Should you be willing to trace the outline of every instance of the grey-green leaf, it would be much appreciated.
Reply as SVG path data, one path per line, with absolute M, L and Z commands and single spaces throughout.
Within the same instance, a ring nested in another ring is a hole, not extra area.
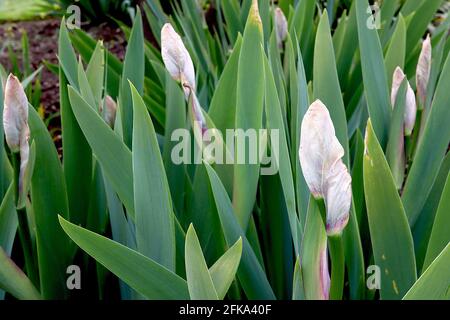
M 209 269 L 210 274 L 219 299 L 223 299 L 225 296 L 235 277 L 238 268 L 240 263 L 242 252 L 242 238 L 238 238 L 240 239 L 222 255 Z
M 137 252 L 130 249 L 114 241 L 83 228 L 75 225 L 60 217 L 60 223 L 64 230 L 74 242 L 95 259 L 137 291 L 149 299 L 165 299 L 169 300 L 178 299 L 188 299 L 189 297 L 186 281 L 159 264 Z
M 406 300 L 446 300 L 450 299 L 450 275 L 449 271 L 450 267 L 450 242 L 445 248 L 431 264 L 412 287 L 407 293 L 403 299 Z
M 363 165 L 364 171 L 364 186 L 370 232 L 375 263 L 381 270 L 381 285 L 380 294 L 382 299 L 401 299 L 416 280 L 416 266 L 412 236 L 404 210 L 388 165 L 371 124 L 369 120 L 366 131 L 364 161 Z
M 38 300 L 42 299 L 39 293 L 28 278 L 6 254 L 4 250 L 0 246 L 0 289 L 3 289 L 11 294 L 18 299 L 29 300 Z
M 229 246 L 241 237 L 243 240 L 243 251 L 240 265 L 238 271 L 238 277 L 248 298 L 251 299 L 275 299 L 275 296 L 264 272 L 256 256 L 234 214 L 231 202 L 224 187 L 215 171 L 207 164 L 205 164 L 213 193 L 225 238 Z
M 369 28 L 369 24 L 371 17 L 367 12 L 367 8 L 369 8 L 369 4 L 367 0 L 356 0 L 356 10 L 358 29 L 359 44 L 365 93 L 370 117 L 372 121 L 374 130 L 381 145 L 384 149 L 387 143 L 390 121 L 391 108 L 389 98 L 389 94 L 382 49 L 376 28 Z
M 135 87 L 130 83 L 133 103 L 133 144 L 134 148 L 132 153 L 133 171 L 134 199 L 136 230 L 137 249 L 141 253 L 157 262 L 170 270 L 175 270 L 175 241 L 173 212 L 168 184 L 154 128 L 150 116 L 142 99 Z
M 201 249 L 200 243 L 194 229 L 193 225 L 191 224 L 186 234 L 185 251 L 185 257 L 187 281 L 190 297 L 193 300 L 218 300 L 218 296 Z

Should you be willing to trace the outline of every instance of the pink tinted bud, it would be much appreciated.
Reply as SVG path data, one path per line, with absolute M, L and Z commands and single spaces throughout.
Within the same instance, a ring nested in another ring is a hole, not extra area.
M 302 121 L 299 154 L 302 171 L 306 182 L 312 195 L 317 199 L 324 199 L 327 213 L 327 234 L 332 235 L 341 233 L 348 221 L 351 202 L 351 177 L 342 159 L 344 155 L 344 150 L 336 136 L 334 126 L 327 108 L 320 100 L 316 100 L 309 108 Z
M 288 33 L 288 23 L 286 18 L 282 10 L 278 7 L 276 7 L 274 13 L 274 17 L 276 30 L 278 46 L 281 47 L 283 42 L 286 38 Z
M 103 117 L 105 121 L 110 127 L 114 127 L 116 117 L 117 105 L 115 101 L 113 100 L 111 96 L 107 95 L 105 98 L 104 107 L 102 114 Z
M 19 80 L 14 75 L 10 74 L 7 80 L 5 88 L 5 95 L 3 115 L 3 123 L 6 141 L 9 147 L 12 152 L 19 152 L 21 143 L 25 138 L 28 132 L 28 101 L 23 88 Z
M 410 136 L 415 125 L 417 110 L 417 106 L 414 92 L 408 81 L 407 88 L 405 104 L 404 125 L 404 131 L 406 136 Z M 391 102 L 393 108 L 396 102 L 398 91 L 402 83 L 406 77 L 401 68 L 397 67 L 394 72 L 393 77 L 391 95 Z
M 426 101 L 427 89 L 431 71 L 432 49 L 430 36 L 429 34 L 422 44 L 422 50 L 419 57 L 416 73 L 416 84 L 418 96 L 421 106 L 424 107 Z
M 183 86 L 187 85 L 195 91 L 196 86 L 195 79 L 195 72 L 192 60 L 180 36 L 175 31 L 170 23 L 166 23 L 161 30 L 161 50 L 162 58 L 166 68 L 174 80 L 180 81 Z

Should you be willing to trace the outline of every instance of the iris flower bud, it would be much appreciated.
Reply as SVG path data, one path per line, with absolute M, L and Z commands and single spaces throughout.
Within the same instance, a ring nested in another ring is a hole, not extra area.
M 416 73 L 416 84 L 418 96 L 419 101 L 422 107 L 424 107 L 426 101 L 427 89 L 431 71 L 432 49 L 430 36 L 429 34 L 422 44 L 422 50 L 419 57 Z
M 166 68 L 174 80 L 181 82 L 183 88 L 187 86 L 191 88 L 195 92 L 196 85 L 195 78 L 195 72 L 192 60 L 180 36 L 176 33 L 171 24 L 167 23 L 163 27 L 161 31 L 161 48 L 162 58 L 166 67 Z M 185 91 L 186 99 L 188 99 L 189 92 Z
M 3 116 L 3 123 L 5 134 L 5 139 L 12 153 L 20 152 L 19 184 L 18 186 L 20 194 L 23 187 L 23 181 L 29 158 L 29 142 L 30 132 L 28 124 L 28 101 L 21 83 L 14 75 L 10 74 L 8 77 L 5 88 L 5 94 Z
M 406 94 L 406 101 L 404 119 L 404 127 L 405 135 L 407 136 L 411 135 L 413 129 L 415 124 L 417 111 L 417 106 L 414 92 L 408 81 L 408 86 Z M 405 78 L 405 75 L 400 67 L 397 67 L 394 72 L 393 77 L 391 95 L 391 102 L 393 108 L 397 98 L 398 91 L 402 83 Z
M 3 115 L 3 123 L 6 141 L 10 149 L 14 153 L 19 152 L 21 143 L 28 139 L 29 130 L 28 129 L 28 101 L 23 88 L 19 80 L 14 75 L 10 74 L 7 80 L 5 88 L 5 97 Z
M 351 203 L 351 177 L 342 159 L 344 155 L 344 151 L 335 134 L 335 130 L 329 113 L 326 107 L 320 100 L 316 100 L 309 108 L 302 121 L 299 153 L 302 170 L 307 184 L 313 196 L 317 199 L 324 199 L 326 210 L 326 228 L 328 236 L 340 234 L 348 222 Z
M 113 128 L 115 123 L 116 113 L 117 109 L 117 105 L 115 101 L 113 100 L 111 96 L 107 95 L 105 98 L 104 105 L 104 109 L 102 108 L 101 112 L 103 117 L 105 121 L 109 126 Z
M 276 26 L 277 42 L 279 47 L 282 48 L 282 44 L 285 39 L 286 39 L 288 32 L 288 23 L 286 18 L 282 10 L 278 7 L 276 7 L 274 12 L 275 28 Z

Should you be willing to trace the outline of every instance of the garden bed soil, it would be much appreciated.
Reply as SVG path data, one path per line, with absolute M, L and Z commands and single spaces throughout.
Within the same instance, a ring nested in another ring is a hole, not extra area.
M 8 54 L 7 46 L 11 45 L 19 60 L 19 66 L 21 66 L 22 49 L 21 38 L 23 32 L 27 32 L 29 43 L 30 59 L 32 70 L 35 70 L 42 65 L 44 60 L 54 64 L 58 63 L 57 57 L 58 47 L 58 36 L 60 20 L 52 18 L 43 20 L 16 22 L 11 22 L 0 24 L 0 62 L 8 72 L 12 67 Z M 52 117 L 59 112 L 59 85 L 58 76 L 53 73 L 44 67 L 42 71 L 41 82 L 42 90 L 41 105 L 44 115 L 44 119 L 52 119 L 49 123 L 49 128 L 53 136 L 58 147 L 60 147 L 60 117 Z M 102 39 L 106 47 L 121 60 L 124 58 L 126 42 L 123 32 L 117 27 L 105 23 L 98 26 L 84 25 L 83 29 L 96 39 Z

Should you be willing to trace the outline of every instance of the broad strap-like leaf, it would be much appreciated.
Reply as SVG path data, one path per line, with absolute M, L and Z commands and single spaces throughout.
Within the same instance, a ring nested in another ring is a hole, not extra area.
M 407 178 L 402 197 L 405 209 L 410 225 L 414 225 L 420 212 L 423 207 L 435 180 L 444 157 L 447 152 L 450 139 L 450 127 L 447 120 L 450 119 L 450 109 L 447 104 L 450 99 L 450 92 L 447 87 L 450 82 L 450 54 L 448 54 L 446 61 L 444 65 L 427 120 L 418 144 L 414 159 Z
M 172 141 L 173 137 L 179 132 L 186 127 L 185 99 L 183 91 L 180 88 L 179 84 L 174 81 L 168 73 L 166 75 L 166 85 L 165 89 L 166 95 L 166 106 L 165 111 L 166 115 L 165 120 L 165 132 L 163 150 L 162 152 L 164 165 L 174 207 L 174 208 L 179 218 L 184 210 L 184 200 L 185 196 L 184 192 L 185 182 L 185 176 L 186 164 L 182 163 L 179 164 L 172 161 L 172 151 L 180 141 Z
M 175 271 L 175 242 L 173 212 L 168 184 L 154 128 L 150 116 L 142 99 L 135 87 L 130 82 L 133 104 L 133 150 L 132 154 L 133 172 L 134 198 L 137 250 L 141 253 L 157 262 L 172 271 Z
M 364 159 L 363 165 L 364 169 L 364 186 L 367 211 L 371 239 L 375 263 L 380 268 L 381 276 L 381 285 L 380 294 L 382 299 L 401 299 L 416 280 L 416 267 L 412 237 L 406 216 L 391 173 L 370 121 L 369 120 L 366 131 Z
M 0 246 L 0 289 L 3 289 L 11 294 L 18 299 L 31 300 L 38 300 L 42 299 L 39 293 L 32 283 L 29 279 L 15 263 L 10 259 L 4 250 Z
M 72 257 L 74 248 L 58 223 L 58 214 L 69 219 L 69 212 L 66 187 L 62 167 L 53 141 L 45 125 L 33 107 L 29 105 L 29 122 L 32 139 L 36 146 L 35 166 L 31 182 L 31 200 L 36 226 L 36 239 L 40 281 L 42 298 L 49 299 L 62 299 L 67 296 L 66 277 L 66 269 Z
M 7 255 L 10 255 L 12 250 L 13 244 L 15 238 L 18 225 L 17 213 L 14 201 L 15 192 L 14 191 L 14 185 L 15 184 L 11 183 L 1 202 L 0 211 L 0 247 L 3 248 Z M 0 300 L 4 299 L 5 291 L 0 289 Z
M 69 96 L 73 107 L 74 113 L 97 159 L 102 166 L 103 172 L 105 176 L 111 184 L 111 186 L 117 194 L 127 210 L 127 215 L 133 219 L 135 218 L 134 213 L 133 173 L 132 159 L 132 155 L 121 139 L 83 99 L 75 89 L 69 87 Z M 179 238 L 183 243 L 184 239 L 184 233 L 177 221 L 175 221 L 175 230 L 177 242 Z M 177 250 L 177 266 L 179 258 L 183 256 L 185 252 Z
M 444 159 L 439 170 L 439 172 L 422 210 L 421 211 L 417 221 L 412 229 L 414 241 L 416 258 L 418 270 L 423 270 L 422 268 L 428 247 L 428 245 L 439 203 L 450 171 L 450 153 L 448 153 Z
M 310 300 L 320 300 L 325 298 L 324 294 L 327 294 L 323 281 L 322 272 L 328 272 L 328 270 L 321 270 L 321 264 L 322 252 L 327 250 L 327 237 L 324 223 L 321 216 L 320 210 L 316 202 L 312 196 L 310 196 L 307 218 L 305 226 L 305 233 L 303 243 L 301 262 L 302 278 L 303 282 L 305 299 Z
M 398 20 L 397 25 L 393 34 L 391 38 L 390 43 L 388 49 L 386 53 L 385 60 L 386 73 L 388 84 L 388 88 L 391 88 L 392 84 L 392 79 L 394 71 L 397 67 L 404 69 L 406 50 L 406 26 L 405 21 L 402 15 L 400 13 Z M 393 3 L 394 1 L 388 1 Z
M 349 162 L 348 141 L 347 126 L 344 103 L 342 97 L 340 85 L 336 67 L 336 63 L 330 29 L 328 15 L 326 10 L 320 20 L 316 36 L 314 62 L 314 80 L 313 84 L 314 94 L 314 100 L 319 99 L 327 106 L 336 131 L 336 136 L 343 147 L 345 152 L 343 161 L 348 166 Z
M 444 1 L 442 0 L 428 0 L 426 1 L 422 1 L 420 7 L 416 8 L 414 15 L 408 25 L 407 34 L 406 52 L 410 54 L 415 48 L 422 37 L 426 31 L 429 24 L 432 20 L 436 12 Z
M 131 149 L 132 144 L 133 124 L 133 114 L 132 97 L 130 89 L 129 82 L 133 83 L 139 94 L 143 95 L 144 85 L 144 74 L 145 70 L 144 65 L 145 61 L 144 54 L 144 39 L 141 12 L 138 8 L 129 39 L 122 72 L 120 90 L 120 102 L 124 139 L 126 145 Z
M 186 275 L 190 298 L 193 300 L 218 300 L 218 296 L 206 263 L 199 241 L 192 224 L 191 224 L 186 234 L 185 251 Z
M 11 183 L 1 202 L 0 209 L 0 245 L 6 252 L 6 253 L 10 254 L 13 244 L 18 224 L 16 207 L 15 204 L 15 196 L 14 185 L 15 184 Z
M 129 214 L 134 214 L 134 205 L 132 169 L 132 156 L 130 151 L 121 140 L 117 134 L 108 126 L 96 111 L 92 109 L 76 90 L 69 86 L 68 92 L 73 112 L 84 135 L 97 159 L 101 165 L 105 175 L 108 179 L 127 209 Z
M 226 129 L 231 129 L 235 127 L 236 107 L 236 98 L 238 66 L 242 43 L 242 37 L 238 37 L 237 41 L 222 73 L 213 95 L 208 113 L 211 118 L 220 132 L 224 133 Z M 223 3 L 228 1 L 221 1 Z
M 108 51 L 106 51 L 105 58 L 106 88 L 105 88 L 109 95 L 115 98 L 119 95 L 120 79 L 121 73 L 122 75 L 123 65 L 118 58 Z M 91 37 L 84 31 L 80 29 L 76 29 L 70 34 L 70 38 L 74 47 L 76 48 L 80 55 L 86 63 L 90 61 L 94 53 L 97 43 L 97 41 Z
M 293 284 L 292 300 L 305 300 L 304 284 L 303 277 L 303 273 L 301 265 L 300 258 L 298 257 L 296 261 L 294 269 Z
M 69 210 L 72 214 L 72 221 L 80 224 L 85 225 L 89 202 L 89 186 L 92 176 L 92 151 L 78 124 L 73 112 L 71 102 L 69 101 L 67 85 L 69 84 L 75 88 L 79 89 L 79 72 L 83 73 L 83 70 L 78 70 L 77 61 L 69 37 L 67 29 L 63 19 L 61 26 L 59 37 L 59 46 L 58 51 L 60 63 L 59 74 L 59 87 L 61 119 L 63 158 L 64 175 L 66 182 L 68 196 Z
M 341 88 L 346 89 L 351 74 L 350 71 L 352 66 L 352 62 L 356 51 L 358 47 L 358 32 L 356 14 L 356 1 L 353 1 L 350 9 L 346 23 L 345 29 L 345 33 L 342 40 L 341 50 L 336 53 L 336 60 L 337 64 L 336 66 L 338 73 L 340 81 Z M 340 24 L 345 22 L 341 20 L 339 23 Z
M 71 86 L 72 86 L 78 89 L 78 84 L 77 61 L 76 56 L 70 41 L 69 35 L 64 17 L 61 22 L 58 43 L 59 49 L 58 51 L 60 67 L 63 71 Z
M 102 102 L 103 91 L 105 76 L 105 52 L 103 44 L 100 40 L 97 44 L 89 62 L 86 69 L 86 76 L 88 81 L 91 88 L 95 103 L 94 106 L 97 110 Z
M 442 193 L 431 233 L 427 251 L 424 262 L 423 270 L 428 267 L 437 256 L 445 247 L 450 241 L 450 234 L 449 230 L 450 220 L 450 174 L 448 174 L 446 181 L 445 186 Z
M 403 299 L 406 300 L 450 300 L 450 275 L 449 271 L 450 267 L 450 242 L 436 258 L 407 293 L 406 294 Z
M 382 147 L 385 148 L 387 142 L 390 123 L 391 106 L 389 100 L 389 94 L 382 50 L 377 31 L 373 25 L 369 27 L 372 17 L 367 12 L 367 8 L 370 8 L 367 0 L 355 0 L 358 29 L 358 33 L 362 72 L 363 76 L 365 93 L 370 117 L 373 124 L 373 128 Z
M 149 299 L 165 299 L 169 300 L 178 299 L 188 299 L 189 295 L 186 281 L 159 264 L 137 252 L 130 249 L 114 241 L 83 228 L 75 225 L 60 217 L 59 220 L 64 230 L 75 243 L 100 263 L 142 295 Z
M 232 283 L 235 278 L 236 273 L 240 263 L 242 252 L 242 238 L 238 238 L 240 239 L 224 253 L 209 269 L 210 274 L 219 299 L 223 299 Z
M 264 80 L 263 59 L 260 48 L 263 41 L 263 33 L 261 21 L 258 10 L 257 0 L 253 0 L 252 6 L 250 10 L 243 38 L 242 46 L 239 58 L 239 62 L 237 80 L 237 91 L 235 127 L 245 131 L 249 129 L 258 131 L 262 126 L 263 105 L 264 93 Z M 241 150 L 236 150 L 235 155 L 235 159 L 242 156 L 245 160 L 245 164 L 235 164 L 234 171 L 233 206 L 239 222 L 245 231 L 255 202 L 260 167 L 258 158 L 255 164 L 249 164 L 250 160 L 250 154 L 252 148 L 248 144 Z M 237 154 L 242 151 L 244 154 Z
M 225 29 L 233 45 L 236 42 L 238 33 L 242 31 L 243 27 L 240 20 L 239 13 L 239 3 L 234 0 L 229 1 L 220 1 L 222 12 L 226 23 L 226 27 Z
M 272 154 L 274 157 L 275 165 L 279 172 L 290 223 L 292 238 L 294 244 L 296 255 L 300 254 L 302 235 L 303 237 L 303 229 L 298 218 L 296 206 L 296 197 L 290 158 L 287 139 L 279 101 L 274 78 L 270 68 L 268 59 L 264 55 L 265 88 L 265 110 L 267 117 L 267 125 L 268 129 L 278 132 L 279 146 L 279 150 L 272 149 Z M 272 136 L 270 131 L 267 136 Z M 274 148 L 274 143 L 271 148 Z
M 243 248 L 241 262 L 237 274 L 240 282 L 248 299 L 276 299 L 265 274 L 253 250 L 245 236 L 245 234 L 242 230 L 233 211 L 233 207 L 224 187 L 215 171 L 209 165 L 205 163 L 211 186 L 216 204 L 217 211 L 219 215 L 224 235 L 228 245 L 230 245 L 237 241 L 240 237 L 243 239 Z

